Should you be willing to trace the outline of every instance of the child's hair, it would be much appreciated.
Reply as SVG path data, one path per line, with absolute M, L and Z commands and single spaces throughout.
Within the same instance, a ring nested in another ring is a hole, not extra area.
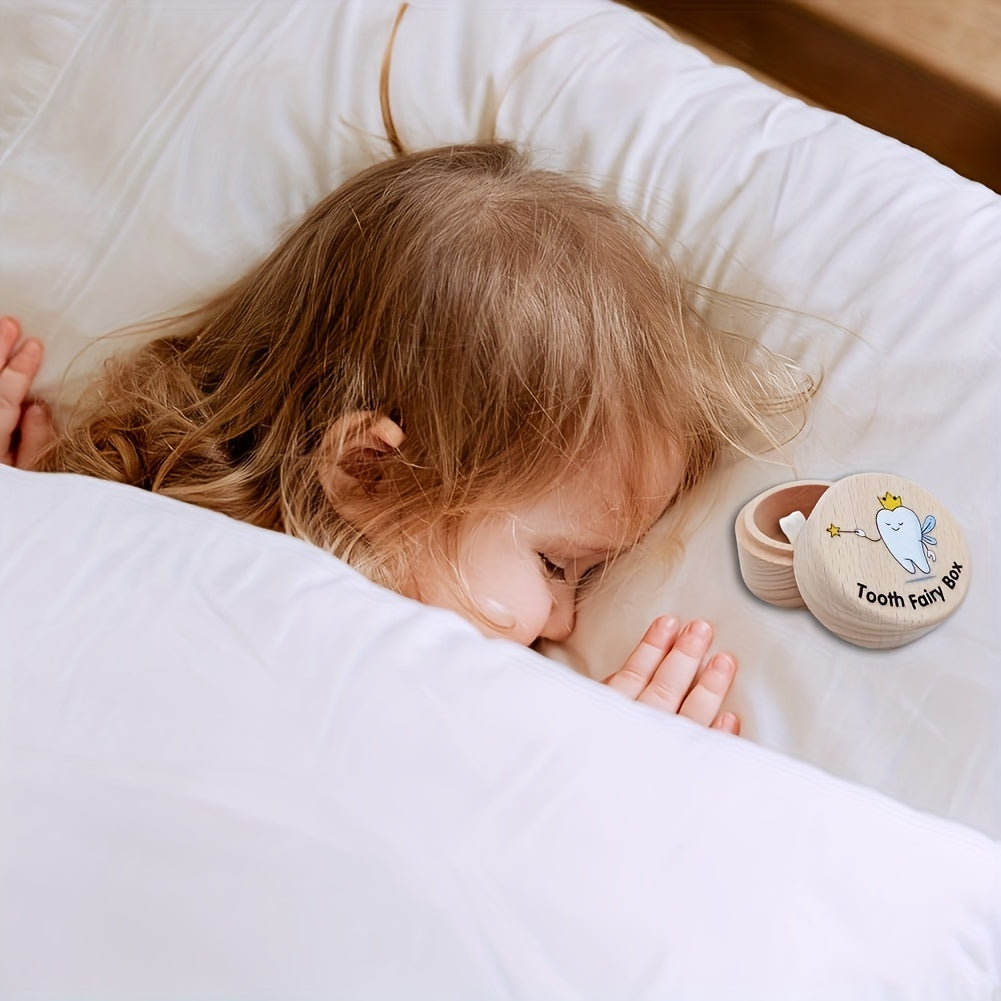
M 165 334 L 108 368 L 88 401 L 46 455 L 43 466 L 134 484 L 314 542 L 392 588 L 401 586 L 407 541 L 441 528 L 443 541 L 465 516 L 535 499 L 611 450 L 635 495 L 645 463 L 661 461 L 669 441 L 683 456 L 686 486 L 700 479 L 726 443 L 740 444 L 745 429 L 767 430 L 770 416 L 798 408 L 806 389 L 784 365 L 758 362 L 709 329 L 686 303 L 684 285 L 639 225 L 596 193 L 555 173 L 535 169 L 511 145 L 489 143 L 431 149 L 382 161 L 345 183 L 311 210 L 268 258 L 204 306 L 169 323 Z M 341 416 L 360 411 L 389 416 L 406 431 L 400 448 L 382 462 L 367 524 L 340 518 L 319 476 L 325 433 Z M 398 544 L 373 548 L 368 539 L 395 524 Z M 625 517 L 623 545 L 634 541 Z

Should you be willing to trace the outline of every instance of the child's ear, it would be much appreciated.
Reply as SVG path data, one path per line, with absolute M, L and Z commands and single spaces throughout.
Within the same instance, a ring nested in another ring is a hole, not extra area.
M 321 449 L 322 461 L 320 476 L 325 490 L 337 512 L 348 521 L 356 521 L 378 492 L 384 476 L 385 460 L 398 449 L 404 438 L 403 429 L 388 416 L 381 416 L 369 411 L 356 411 L 340 417 L 327 429 Z

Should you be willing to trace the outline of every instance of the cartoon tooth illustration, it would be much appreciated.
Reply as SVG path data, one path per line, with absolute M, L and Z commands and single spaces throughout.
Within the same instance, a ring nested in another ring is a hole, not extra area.
M 916 513 L 903 505 L 901 497 L 887 491 L 883 497 L 879 497 L 880 509 L 876 514 L 877 539 L 871 539 L 863 529 L 843 529 L 832 524 L 827 530 L 833 539 L 844 534 L 853 534 L 871 541 L 882 541 L 893 558 L 910 574 L 930 573 L 930 563 L 935 561 L 935 554 L 929 547 L 937 544 L 937 540 L 930 534 L 936 523 L 935 517 L 929 514 L 922 523 Z
M 930 560 L 934 561 L 934 555 L 925 543 L 934 545 L 937 541 L 928 534 L 935 525 L 934 516 L 928 516 L 922 524 L 915 512 L 903 505 L 900 496 L 893 497 L 888 490 L 884 497 L 880 498 L 881 509 L 876 513 L 876 524 L 879 535 L 891 555 L 909 573 L 914 574 L 919 570 L 924 573 L 930 573 Z

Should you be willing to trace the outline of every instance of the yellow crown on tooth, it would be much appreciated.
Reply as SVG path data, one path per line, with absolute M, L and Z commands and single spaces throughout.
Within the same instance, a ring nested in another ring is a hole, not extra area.
M 883 497 L 878 498 L 881 505 L 885 510 L 892 511 L 902 506 L 902 501 L 900 496 L 893 496 L 888 490 Z

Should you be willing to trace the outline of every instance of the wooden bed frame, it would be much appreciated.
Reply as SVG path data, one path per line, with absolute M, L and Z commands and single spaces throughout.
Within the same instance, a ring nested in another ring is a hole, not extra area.
M 916 147 L 968 177 L 1001 192 L 1001 4 L 991 0 L 763 0 L 634 0 L 631 5 L 668 23 L 715 50 L 812 101 Z

